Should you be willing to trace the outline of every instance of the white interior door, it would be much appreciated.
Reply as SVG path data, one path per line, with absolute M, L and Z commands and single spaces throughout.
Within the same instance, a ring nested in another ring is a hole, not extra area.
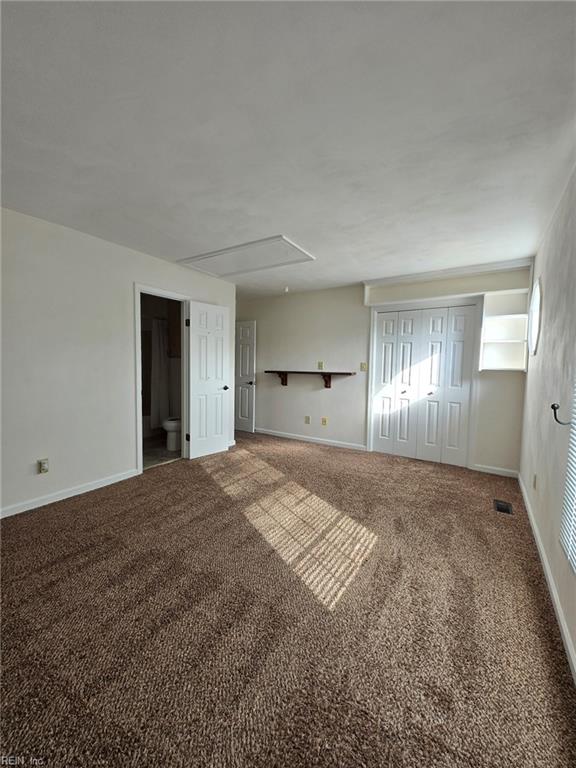
M 394 312 L 377 313 L 376 319 L 375 362 L 373 368 L 372 428 L 373 446 L 375 450 L 387 453 L 395 453 L 394 448 L 397 418 L 395 407 L 396 398 L 395 386 L 397 331 L 398 313 Z
M 189 340 L 190 348 L 189 362 L 190 368 L 190 402 L 189 413 L 190 459 L 201 456 L 228 450 L 229 442 L 229 411 L 232 392 L 228 378 L 230 372 L 229 359 L 229 308 L 197 302 L 190 302 L 189 310 L 190 328 Z
M 255 377 L 256 355 L 256 321 L 237 321 L 236 326 L 235 353 L 235 430 L 255 432 L 255 393 L 256 381 Z
M 396 426 L 395 453 L 407 457 L 416 457 L 417 447 L 420 352 L 420 335 L 422 310 L 414 311 L 399 311 L 398 318 L 396 392 L 395 408 L 397 417 Z
M 441 461 L 444 428 L 446 362 L 446 344 L 448 311 L 447 307 L 437 309 L 427 309 L 422 311 L 420 363 L 419 380 L 419 398 L 417 458 L 432 461 Z
M 449 307 L 448 315 L 445 399 L 446 405 L 444 417 L 444 439 L 442 453 L 442 462 L 463 466 L 467 465 L 467 454 L 469 419 L 469 406 L 472 370 L 473 338 L 475 306 Z

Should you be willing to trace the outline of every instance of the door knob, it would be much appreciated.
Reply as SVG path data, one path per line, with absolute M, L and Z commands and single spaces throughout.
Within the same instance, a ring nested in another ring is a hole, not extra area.
M 435 392 L 431 391 L 427 393 L 427 396 L 430 396 L 434 394 L 434 393 Z
M 406 394 L 407 390 L 403 390 L 402 389 L 401 394 Z
M 247 384 L 252 386 L 254 383 L 253 381 L 249 381 L 248 383 L 247 381 Z
M 222 389 L 224 390 L 228 390 L 229 388 L 229 386 L 228 385 L 224 385 Z

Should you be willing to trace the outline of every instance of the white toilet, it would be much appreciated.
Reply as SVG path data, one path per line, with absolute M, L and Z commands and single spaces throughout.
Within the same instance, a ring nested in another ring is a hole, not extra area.
M 168 451 L 181 451 L 181 422 L 180 418 L 170 417 L 163 421 L 162 425 L 167 434 L 167 442 L 166 446 Z

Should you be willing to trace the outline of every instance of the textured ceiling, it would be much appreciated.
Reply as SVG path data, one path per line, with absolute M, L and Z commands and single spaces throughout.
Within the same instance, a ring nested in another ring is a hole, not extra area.
M 387 276 L 518 258 L 533 254 L 575 161 L 575 3 L 49 3 L 3 3 L 3 205 L 174 261 L 282 232 L 317 257 L 315 262 L 244 275 L 235 280 L 244 294 L 320 288 Z

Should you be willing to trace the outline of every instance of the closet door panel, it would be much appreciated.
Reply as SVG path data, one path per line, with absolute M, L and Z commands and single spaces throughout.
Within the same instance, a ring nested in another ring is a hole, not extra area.
M 395 398 L 397 355 L 397 336 L 398 312 L 377 313 L 376 332 L 376 353 L 374 369 L 372 413 L 373 448 L 378 451 L 393 453 L 397 423 L 397 416 L 395 408 Z
M 408 457 L 416 457 L 417 451 L 419 383 L 421 360 L 420 356 L 421 346 L 420 341 L 422 314 L 422 310 L 414 311 L 399 311 L 398 317 L 396 389 L 395 411 L 397 415 L 394 453 Z
M 444 435 L 445 384 L 446 372 L 446 344 L 448 313 L 448 308 L 422 310 L 421 355 L 419 390 L 418 436 L 417 445 L 417 458 L 433 461 L 441 461 Z
M 444 422 L 445 437 L 442 452 L 442 462 L 463 466 L 467 465 L 469 417 L 469 405 L 472 370 L 472 352 L 474 332 L 475 307 L 471 306 L 451 307 L 448 312 L 448 320 L 446 370 L 446 388 Z

